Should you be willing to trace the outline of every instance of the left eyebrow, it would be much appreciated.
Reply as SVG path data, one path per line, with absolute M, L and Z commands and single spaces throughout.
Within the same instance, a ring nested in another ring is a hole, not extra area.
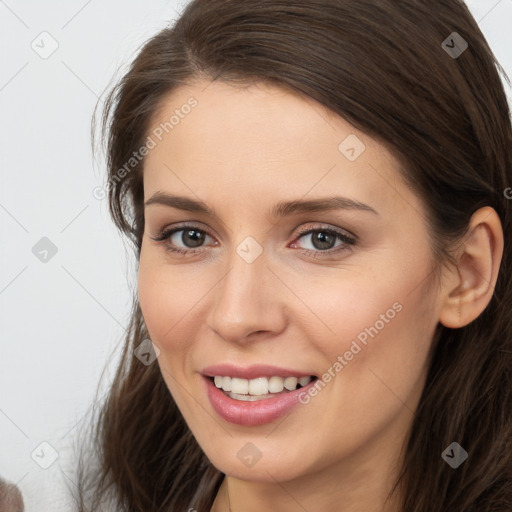
M 316 212 L 335 210 L 339 209 L 364 211 L 372 213 L 378 216 L 380 214 L 373 208 L 366 204 L 349 198 L 338 196 L 308 200 L 299 200 L 284 202 L 280 202 L 272 208 L 271 213 L 274 217 L 284 217 L 299 213 Z

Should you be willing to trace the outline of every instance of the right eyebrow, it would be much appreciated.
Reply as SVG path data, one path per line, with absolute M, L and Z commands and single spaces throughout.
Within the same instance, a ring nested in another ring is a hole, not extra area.
M 154 204 L 158 204 L 174 208 L 192 212 L 205 214 L 213 217 L 217 217 L 213 210 L 208 207 L 204 202 L 183 196 L 173 195 L 158 191 L 152 197 L 145 202 L 145 207 Z

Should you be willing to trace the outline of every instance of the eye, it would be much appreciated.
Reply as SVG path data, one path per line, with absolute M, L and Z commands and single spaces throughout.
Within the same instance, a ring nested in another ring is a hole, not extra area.
M 339 230 L 332 228 L 317 227 L 304 230 L 300 232 L 297 240 L 309 240 L 310 248 L 302 249 L 302 252 L 309 256 L 322 257 L 324 254 L 329 255 L 348 250 L 357 243 L 357 239 Z M 298 246 L 294 240 L 292 247 Z M 338 245 L 335 244 L 339 241 Z
M 160 242 L 165 242 L 165 249 L 171 252 L 182 254 L 192 254 L 203 251 L 201 247 L 207 238 L 213 239 L 206 231 L 193 225 L 187 225 L 163 230 L 157 237 L 150 237 L 154 240 Z M 183 246 L 179 246 L 180 242 Z

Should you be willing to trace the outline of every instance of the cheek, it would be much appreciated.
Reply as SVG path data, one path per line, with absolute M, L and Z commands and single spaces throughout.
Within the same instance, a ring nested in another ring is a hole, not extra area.
M 381 279 L 353 280 L 333 284 L 326 281 L 323 287 L 316 289 L 316 293 L 310 293 L 308 304 L 330 329 L 329 336 L 310 335 L 316 340 L 317 349 L 324 354 L 325 365 L 324 374 L 334 392 L 341 395 L 338 403 L 347 405 L 351 403 L 379 408 L 387 399 L 396 400 L 392 392 L 405 399 L 416 392 L 424 374 L 438 316 L 436 298 L 427 280 L 415 288 L 415 284 L 428 274 L 426 261 L 424 268 L 388 267 L 387 273 L 381 273 Z
M 428 363 L 428 357 L 434 331 L 437 324 L 431 297 L 426 290 L 419 289 L 409 295 L 397 287 L 390 293 L 390 289 L 376 291 L 371 304 L 359 311 L 355 306 L 350 309 L 352 316 L 347 316 L 344 322 L 340 320 L 337 325 L 341 334 L 338 346 L 330 352 L 331 368 L 336 377 L 330 380 L 335 384 L 331 389 L 336 395 L 334 402 L 340 414 L 351 415 L 355 418 L 360 418 L 361 411 L 365 411 L 365 419 L 370 428 L 381 426 L 391 419 L 406 403 L 409 410 L 414 410 L 422 390 Z
M 411 412 L 416 408 L 423 387 L 428 354 L 434 329 L 437 324 L 432 304 L 432 297 L 425 288 L 419 288 L 412 293 L 409 279 L 399 280 L 397 276 L 393 286 L 374 282 L 359 289 L 353 286 L 329 291 L 331 300 L 323 303 L 324 309 L 318 313 L 335 333 L 329 337 L 330 342 L 323 336 L 316 335 L 316 351 L 322 352 L 325 363 L 324 373 L 320 377 L 327 385 L 314 396 L 303 396 L 304 404 L 312 418 L 324 415 L 327 424 L 337 425 L 330 433 L 330 452 L 325 454 L 326 460 L 333 460 L 355 447 L 361 446 L 397 421 L 409 421 Z M 324 433 L 319 431 L 309 435 L 309 442 L 313 445 L 324 446 Z M 339 450 L 332 450 L 333 445 L 339 446 Z
M 200 291 L 197 287 L 185 286 L 186 281 L 180 274 L 179 269 L 164 265 L 155 258 L 144 257 L 142 251 L 138 275 L 138 297 L 145 324 L 151 341 L 161 350 L 157 361 L 164 380 L 171 394 L 182 413 L 189 415 L 189 404 L 187 400 L 187 394 L 183 395 L 183 384 L 188 379 L 185 370 L 190 353 L 191 340 L 197 337 L 194 332 L 194 323 L 189 321 L 191 309 L 200 300 Z
M 180 335 L 186 325 L 187 315 L 193 308 L 198 306 L 207 289 L 207 285 L 204 280 L 196 279 L 189 272 L 185 275 L 179 267 L 162 263 L 162 256 L 152 251 L 145 253 L 142 249 L 138 274 L 138 294 L 140 305 L 148 331 L 153 341 L 163 350 L 178 343 L 188 336 Z

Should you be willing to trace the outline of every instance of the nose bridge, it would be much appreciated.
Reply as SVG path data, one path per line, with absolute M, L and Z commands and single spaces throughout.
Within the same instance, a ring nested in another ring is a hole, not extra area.
M 233 341 L 242 341 L 253 332 L 262 331 L 275 331 L 281 329 L 284 321 L 283 314 L 278 304 L 280 294 L 277 288 L 279 284 L 268 267 L 268 262 L 261 248 L 257 247 L 253 241 L 246 239 L 234 249 L 228 260 L 228 271 L 215 288 L 214 295 L 214 300 L 208 314 L 208 325 L 223 338 Z

